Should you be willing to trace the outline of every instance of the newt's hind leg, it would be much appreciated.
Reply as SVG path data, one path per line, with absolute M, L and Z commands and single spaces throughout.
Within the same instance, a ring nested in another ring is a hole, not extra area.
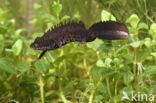
M 85 44 L 85 40 L 83 40 L 77 44 L 76 47 L 77 48 L 83 44 L 84 42 Z

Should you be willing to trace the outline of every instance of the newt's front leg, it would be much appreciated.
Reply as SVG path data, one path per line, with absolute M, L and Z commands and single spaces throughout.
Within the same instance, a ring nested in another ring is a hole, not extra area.
M 44 54 L 45 54 L 47 50 L 44 50 L 40 55 L 37 60 L 40 60 Z

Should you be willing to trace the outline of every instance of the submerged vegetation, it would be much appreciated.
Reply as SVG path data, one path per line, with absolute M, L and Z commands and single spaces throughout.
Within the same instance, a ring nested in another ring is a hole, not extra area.
M 13 103 L 11 102 L 19 103 L 61 103 L 130 103 L 136 101 L 140 101 L 144 103 L 150 102 L 155 103 L 156 99 L 156 5 L 156 0 L 86 0 L 34 0 L 0 0 L 1 4 L 0 5 L 0 80 L 0 103 Z M 96 39 L 95 41 L 82 44 L 78 47 L 78 42 L 73 42 L 53 51 L 48 51 L 42 59 L 35 62 L 35 60 L 41 52 L 30 49 L 30 44 L 34 41 L 36 37 L 41 36 L 55 25 L 61 22 L 70 20 L 83 21 L 86 27 L 89 27 L 96 22 L 101 21 L 106 21 L 111 20 L 121 22 L 126 24 L 129 30 L 130 35 L 129 39 L 113 41 Z M 129 98 L 123 98 L 126 94 Z M 132 94 L 136 96 L 132 99 Z

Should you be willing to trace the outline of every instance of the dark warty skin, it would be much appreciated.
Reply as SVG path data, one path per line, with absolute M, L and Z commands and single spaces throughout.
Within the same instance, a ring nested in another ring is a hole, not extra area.
M 85 42 L 91 42 L 95 40 L 97 38 L 105 40 L 117 40 L 126 39 L 129 37 L 129 33 L 127 28 L 124 24 L 113 21 L 101 22 L 93 24 L 88 30 L 85 27 L 83 23 L 84 22 L 76 22 L 72 21 L 64 24 L 62 23 L 59 24 L 61 25 L 56 26 L 51 30 L 50 30 L 47 32 L 41 37 L 37 37 L 33 43 L 32 43 L 30 47 L 33 49 L 39 50 L 43 50 L 43 51 L 40 55 L 38 59 L 42 59 L 40 58 L 49 50 L 53 50 L 61 47 L 67 44 L 68 43 L 77 41 L 76 42 L 84 43 Z

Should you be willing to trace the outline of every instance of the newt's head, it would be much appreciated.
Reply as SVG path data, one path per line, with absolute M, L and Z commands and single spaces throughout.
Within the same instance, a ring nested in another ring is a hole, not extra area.
M 55 43 L 51 40 L 44 40 L 43 38 L 37 37 L 35 41 L 32 43 L 30 47 L 33 49 L 40 50 L 52 50 L 50 49 L 54 48 Z

